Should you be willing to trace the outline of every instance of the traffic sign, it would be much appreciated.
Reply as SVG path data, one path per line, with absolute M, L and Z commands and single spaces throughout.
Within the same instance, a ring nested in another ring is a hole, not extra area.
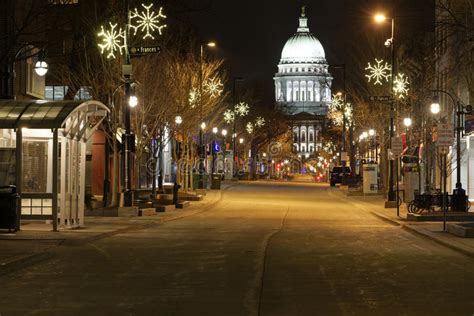
M 161 51 L 161 47 L 159 46 L 149 46 L 145 47 L 140 46 L 136 47 L 130 47 L 129 51 L 131 55 L 143 55 L 151 53 L 160 53 Z
M 389 101 L 391 100 L 391 96 L 370 96 L 369 99 L 371 101 L 380 101 L 384 102 Z
M 392 137 L 391 142 L 391 151 L 393 155 L 398 157 L 399 156 L 402 154 L 403 150 L 403 142 L 401 137 L 397 136 L 396 137 Z
M 341 152 L 341 161 L 346 161 L 350 160 L 348 158 L 348 153 L 346 152 Z
M 437 146 L 442 147 L 448 147 L 453 145 L 454 137 L 454 133 L 453 124 L 449 123 L 445 123 L 443 124 L 439 124 L 437 127 Z

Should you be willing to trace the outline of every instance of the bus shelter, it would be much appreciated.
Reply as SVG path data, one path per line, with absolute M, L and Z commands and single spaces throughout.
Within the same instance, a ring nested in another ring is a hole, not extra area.
M 18 213 L 22 219 L 39 220 L 51 220 L 54 232 L 58 230 L 58 225 L 62 228 L 76 228 L 84 225 L 85 170 L 86 156 L 86 142 L 107 115 L 109 109 L 103 104 L 97 101 L 52 101 L 38 100 L 30 101 L 0 100 L 0 185 L 15 185 L 20 196 Z

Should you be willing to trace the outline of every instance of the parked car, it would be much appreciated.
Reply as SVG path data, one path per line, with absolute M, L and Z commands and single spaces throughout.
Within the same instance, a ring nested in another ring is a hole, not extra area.
M 334 166 L 330 174 L 330 186 L 334 186 L 338 183 L 342 183 L 343 178 L 346 177 L 350 177 L 351 175 L 351 171 L 350 167 L 348 167 L 336 166 L 335 168 Z

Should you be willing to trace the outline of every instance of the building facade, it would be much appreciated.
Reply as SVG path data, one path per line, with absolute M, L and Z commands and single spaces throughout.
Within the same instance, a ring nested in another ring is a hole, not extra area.
M 324 49 L 320 42 L 309 30 L 307 17 L 303 6 L 297 31 L 286 43 L 283 48 L 277 72 L 274 78 L 275 88 L 275 98 L 277 107 L 286 114 L 291 124 L 293 151 L 299 156 L 310 157 L 321 148 L 321 133 L 323 129 L 328 107 L 331 100 L 331 90 L 332 78 L 329 72 Z
M 458 101 L 464 106 L 472 103 L 472 90 L 474 58 L 472 54 L 473 45 L 470 33 L 474 25 L 472 15 L 474 11 L 466 2 L 457 0 L 451 1 L 437 0 L 435 37 L 436 41 L 436 80 L 434 88 L 443 92 L 438 94 L 438 98 L 441 108 L 441 113 L 446 113 L 447 118 L 456 128 L 456 105 Z M 450 150 L 451 162 L 450 182 L 448 179 L 448 192 L 456 188 L 458 170 L 460 170 L 460 183 L 472 202 L 474 195 L 474 115 L 463 115 L 461 119 L 461 127 L 460 166 L 457 166 L 456 147 L 456 138 Z M 440 186 L 441 177 L 438 170 L 436 179 Z

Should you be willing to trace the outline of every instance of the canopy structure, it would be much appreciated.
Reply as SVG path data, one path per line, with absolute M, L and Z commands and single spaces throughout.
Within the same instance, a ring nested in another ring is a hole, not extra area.
M 84 212 L 85 178 L 86 142 L 107 115 L 109 109 L 99 101 L 56 101 L 34 100 L 21 101 L 11 100 L 0 100 L 0 131 L 10 130 L 9 133 L 2 132 L 4 136 L 9 135 L 11 143 L 16 143 L 15 149 L 15 184 L 20 195 L 19 209 L 22 218 L 35 219 L 52 219 L 53 230 L 57 231 L 58 221 L 62 226 L 75 227 L 83 226 Z M 41 148 L 48 157 L 44 158 L 44 154 L 38 153 L 30 148 Z M 40 192 L 31 188 L 38 188 L 38 181 L 44 183 Z M 42 171 L 32 175 L 39 167 Z M 31 147 L 31 143 L 38 144 Z
M 105 105 L 97 101 L 57 101 L 35 100 L 20 101 L 12 100 L 0 100 L 0 128 L 14 129 L 19 128 L 45 129 L 64 128 L 68 121 L 72 119 L 80 124 L 82 120 L 86 120 L 93 116 L 100 117 L 105 117 L 109 110 Z

